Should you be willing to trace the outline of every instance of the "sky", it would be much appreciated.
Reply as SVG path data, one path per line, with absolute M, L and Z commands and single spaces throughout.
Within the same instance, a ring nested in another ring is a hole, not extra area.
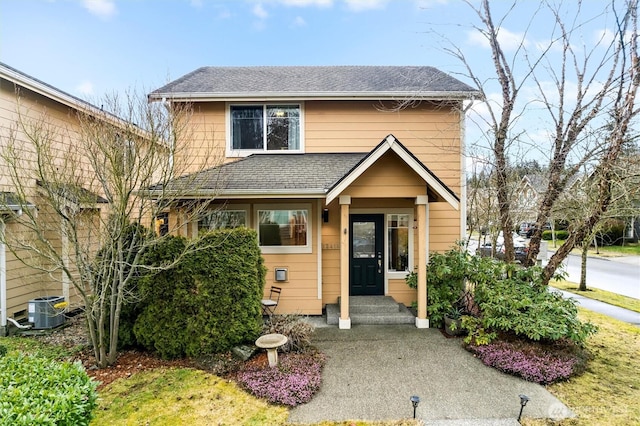
M 445 48 L 454 46 L 463 53 L 472 67 L 487 83 L 489 97 L 498 95 L 497 87 L 492 87 L 492 62 L 487 42 L 474 27 L 481 24 L 470 5 L 460 0 L 54 0 L 0 0 L 0 61 L 61 90 L 96 104 L 103 95 L 132 90 L 147 93 L 202 66 L 319 65 L 431 65 L 471 84 L 460 61 L 446 52 Z M 539 1 L 522 1 L 502 20 L 512 1 L 493 0 L 494 15 L 500 26 L 500 39 L 507 53 L 513 52 L 521 43 L 534 55 L 540 46 L 547 45 L 554 32 L 553 20 L 539 11 Z M 611 15 L 601 13 L 608 2 L 601 0 L 586 0 L 577 20 L 573 20 L 578 0 L 549 0 L 562 5 L 563 12 L 577 28 L 575 40 L 589 47 L 611 31 Z M 539 130 L 544 138 L 545 128 L 533 129 L 532 134 Z M 518 73 L 521 60 L 513 64 Z M 535 87 L 531 86 L 530 96 L 535 96 Z M 551 70 L 556 65 L 551 61 L 547 65 Z M 479 0 L 469 0 L 472 5 L 477 5 Z

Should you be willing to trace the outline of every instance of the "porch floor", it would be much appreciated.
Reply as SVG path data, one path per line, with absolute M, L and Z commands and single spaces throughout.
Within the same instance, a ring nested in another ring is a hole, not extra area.
M 391 296 L 350 296 L 349 301 L 349 308 L 351 324 L 374 325 L 415 324 L 415 317 L 403 304 L 396 302 Z M 338 325 L 340 314 L 340 299 L 338 299 L 338 304 L 326 304 L 326 316 L 328 325 Z

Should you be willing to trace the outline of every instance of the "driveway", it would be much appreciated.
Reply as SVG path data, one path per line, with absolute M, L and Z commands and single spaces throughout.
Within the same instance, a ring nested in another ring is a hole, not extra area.
M 323 376 L 323 386 L 311 402 L 291 410 L 289 421 L 302 423 L 319 422 L 323 420 L 386 420 L 411 418 L 414 412 L 409 398 L 414 394 L 422 399 L 417 409 L 417 417 L 423 419 L 428 425 L 447 424 L 517 425 L 516 419 L 520 408 L 519 394 L 526 394 L 531 400 L 524 409 L 523 417 L 558 418 L 574 416 L 570 410 L 541 386 L 504 374 L 484 365 L 461 347 L 461 340 L 445 338 L 437 329 L 418 329 L 411 325 L 379 326 L 364 326 L 355 326 L 350 330 L 340 330 L 336 327 L 317 327 L 313 343 L 328 356 Z

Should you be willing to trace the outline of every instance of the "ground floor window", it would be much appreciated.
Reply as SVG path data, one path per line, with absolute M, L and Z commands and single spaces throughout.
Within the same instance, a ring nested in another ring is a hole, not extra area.
M 310 237 L 310 207 L 294 206 L 279 207 L 273 206 L 256 206 L 256 214 L 257 218 L 259 243 L 264 252 L 311 252 Z
M 221 209 L 207 212 L 200 220 L 198 224 L 199 231 L 200 230 L 231 229 L 243 226 L 247 226 L 247 212 L 244 210 Z
M 409 271 L 409 234 L 410 214 L 387 214 L 387 228 L 388 234 L 387 241 L 388 263 L 388 270 L 391 272 L 400 272 Z

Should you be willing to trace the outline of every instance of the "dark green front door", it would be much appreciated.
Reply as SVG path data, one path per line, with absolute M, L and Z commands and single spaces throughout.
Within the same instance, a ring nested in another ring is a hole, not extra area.
M 384 295 L 383 251 L 384 231 L 384 216 L 380 214 L 355 214 L 350 216 L 350 295 Z

